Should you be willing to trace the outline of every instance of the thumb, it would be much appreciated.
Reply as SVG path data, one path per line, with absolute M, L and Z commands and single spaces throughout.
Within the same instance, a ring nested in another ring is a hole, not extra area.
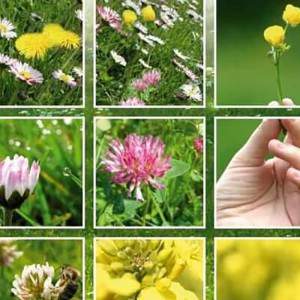
M 239 165 L 243 163 L 243 166 L 259 166 L 263 164 L 266 156 L 269 152 L 268 145 L 271 140 L 278 138 L 281 130 L 280 121 L 276 119 L 265 119 L 254 132 L 251 136 L 247 142 L 235 156 L 232 161 L 234 164 L 238 163 Z

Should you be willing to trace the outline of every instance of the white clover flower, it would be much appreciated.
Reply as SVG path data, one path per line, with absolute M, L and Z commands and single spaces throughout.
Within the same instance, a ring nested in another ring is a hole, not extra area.
M 66 74 L 61 70 L 60 69 L 53 72 L 53 76 L 54 78 L 63 82 L 68 85 L 72 88 L 76 87 L 77 85 L 75 78 L 70 75 Z
M 28 65 L 27 63 L 22 63 L 18 61 L 16 61 L 9 65 L 10 67 L 10 72 L 12 73 L 19 79 L 26 82 L 28 85 L 41 84 L 42 83 L 44 79 L 42 73 Z
M 54 277 L 54 268 L 47 263 L 43 265 L 36 264 L 25 266 L 22 272 L 21 276 L 17 275 L 16 274 L 15 279 L 13 282 L 13 287 L 11 291 L 16 297 L 22 300 L 40 299 L 43 300 L 51 300 L 56 299 L 52 296 L 54 296 L 54 286 L 52 282 Z
M 0 37 L 4 38 L 8 40 L 12 39 L 13 38 L 17 37 L 17 35 L 15 31 L 15 27 L 8 19 L 4 18 L 5 19 L 0 19 Z
M 116 52 L 117 51 L 111 50 L 110 53 L 114 61 L 122 66 L 124 66 L 124 68 L 127 64 L 127 63 L 124 57 L 123 57 Z
M 0 242 L 0 267 L 5 267 L 9 266 L 17 259 L 23 255 L 23 252 L 17 250 L 17 246 L 10 240 L 6 239 L 1 239 Z
M 0 204 L 6 208 L 10 209 L 14 209 L 19 208 L 26 199 L 32 194 L 35 187 L 38 181 L 40 172 L 40 167 L 38 163 L 34 161 L 30 168 L 28 159 L 22 156 L 15 155 L 13 159 L 11 159 L 8 157 L 4 160 L 0 162 Z
M 202 101 L 202 96 L 200 88 L 197 84 L 191 83 L 187 84 L 185 84 L 180 87 L 180 88 L 185 95 L 187 97 L 192 100 L 198 101 L 198 102 Z

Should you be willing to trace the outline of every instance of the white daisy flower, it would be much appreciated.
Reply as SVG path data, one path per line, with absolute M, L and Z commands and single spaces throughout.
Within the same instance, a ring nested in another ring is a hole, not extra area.
M 142 59 L 139 59 L 139 63 L 143 66 L 148 69 L 152 69 L 153 68 Z
M 186 96 L 190 99 L 193 100 L 200 102 L 202 101 L 202 96 L 200 88 L 198 85 L 199 84 L 190 83 L 189 84 L 185 84 L 180 87 L 180 88 L 185 95 Z
M 140 6 L 133 1 L 131 0 L 126 0 L 122 2 L 122 6 L 125 7 L 126 7 L 133 9 L 139 16 L 141 13 L 141 11 Z
M 127 64 L 127 63 L 124 57 L 123 57 L 116 52 L 117 51 L 111 50 L 110 53 L 114 61 L 122 66 L 124 66 L 124 68 Z
M 5 19 L 0 19 L 0 37 L 4 38 L 8 40 L 12 39 L 13 38 L 17 37 L 17 35 L 15 31 L 15 27 L 8 19 L 4 18 Z
M 77 86 L 77 84 L 75 80 L 75 78 L 70 75 L 66 74 L 60 69 L 55 71 L 52 74 L 54 78 L 63 82 L 68 85 L 72 88 Z
M 134 23 L 134 27 L 144 34 L 148 34 L 148 30 L 147 27 L 146 27 L 141 23 L 138 21 Z
M 42 73 L 28 65 L 27 63 L 22 63 L 18 61 L 17 61 L 10 65 L 10 72 L 14 74 L 17 78 L 25 82 L 30 85 L 39 84 L 43 83 L 44 78 L 43 77 Z
M 186 56 L 183 54 L 177 49 L 173 49 L 173 53 L 174 52 L 176 56 L 185 61 L 191 59 L 187 56 Z
M 74 74 L 76 74 L 77 77 L 83 77 L 83 72 L 82 68 L 78 67 L 74 67 L 72 70 Z
M 9 65 L 11 60 L 12 60 L 10 57 L 4 54 L 0 53 L 0 64 Z
M 158 37 L 151 35 L 147 35 L 147 37 L 148 39 L 157 43 L 161 45 L 165 45 L 165 42 L 161 39 Z
M 178 67 L 178 69 L 182 72 L 189 78 L 193 81 L 197 80 L 197 78 L 198 78 L 196 74 L 194 74 L 192 70 L 191 70 L 186 66 L 180 63 L 178 60 L 174 59 L 172 60 L 174 64 Z
M 79 9 L 75 11 L 76 16 L 79 20 L 83 22 L 83 11 Z
M 155 47 L 155 44 L 152 40 L 148 39 L 149 38 L 145 35 L 139 32 L 138 35 L 138 36 L 141 40 L 145 42 L 152 47 Z
M 194 19 L 194 21 L 203 21 L 203 17 L 195 11 L 191 9 L 188 9 L 187 12 L 188 15 Z

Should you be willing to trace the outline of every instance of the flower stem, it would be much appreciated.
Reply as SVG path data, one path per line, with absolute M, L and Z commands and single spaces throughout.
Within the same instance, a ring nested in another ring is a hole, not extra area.
M 282 104 L 283 96 L 282 87 L 280 73 L 280 62 L 278 58 L 277 57 L 277 61 L 275 65 L 276 69 L 276 77 L 277 85 L 277 89 L 279 100 Z
M 7 209 L 5 208 L 3 212 L 4 212 L 4 226 L 12 226 L 12 222 L 13 216 L 14 211 L 9 209 Z

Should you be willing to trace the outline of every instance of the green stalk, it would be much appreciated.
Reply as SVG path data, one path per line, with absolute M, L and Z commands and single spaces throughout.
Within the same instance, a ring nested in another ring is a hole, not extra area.
M 14 211 L 9 209 L 4 208 L 6 209 L 3 210 L 4 222 L 4 226 L 12 226 L 12 222 L 13 216 Z
M 276 69 L 276 75 L 277 89 L 279 100 L 282 104 L 283 97 L 282 86 L 280 74 L 280 62 L 278 57 L 277 60 L 277 61 L 275 65 Z

